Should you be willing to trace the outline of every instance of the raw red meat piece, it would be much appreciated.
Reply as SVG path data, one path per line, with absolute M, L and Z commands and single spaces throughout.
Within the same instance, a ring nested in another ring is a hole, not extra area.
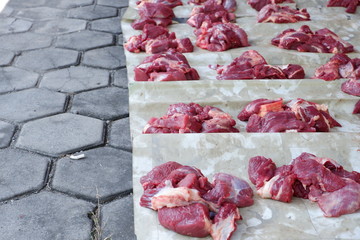
M 135 78 L 134 76 L 135 81 L 167 81 L 190 80 L 196 80 L 200 79 L 200 78 L 196 70 L 190 66 L 187 60 L 183 54 L 170 50 L 165 53 L 161 54 L 155 54 L 151 56 L 146 57 L 141 64 L 134 68 Z
M 275 4 L 269 4 L 265 6 L 259 11 L 257 18 L 258 22 L 262 22 L 267 23 L 265 22 L 282 23 L 292 23 L 300 21 L 308 21 L 310 20 L 310 16 L 306 9 L 301 9 L 299 10 L 293 9 L 287 6 L 282 6 Z
M 259 11 L 265 6 L 269 4 L 289 3 L 294 3 L 294 1 L 292 0 L 247 0 L 247 3 L 253 8 L 258 11 Z
M 247 182 L 241 179 L 231 175 L 224 173 L 216 173 L 214 177 L 214 184 L 213 182 L 214 187 L 202 196 L 206 200 L 215 203 L 219 205 L 223 205 L 225 203 L 232 203 L 239 207 L 245 207 L 253 205 L 254 202 L 252 198 L 253 196 L 253 192 L 251 188 Z
M 268 65 L 266 61 L 257 51 L 253 50 L 248 50 L 238 57 L 234 59 L 232 63 L 228 65 L 223 65 L 209 66 L 216 70 L 218 74 L 217 79 L 222 80 L 245 79 L 295 79 L 293 78 L 301 79 L 305 77 L 305 73 L 303 68 L 299 65 L 290 64 L 281 67 Z
M 214 222 L 212 226 L 210 234 L 214 240 L 225 240 L 230 239 L 231 235 L 235 231 L 237 227 L 236 222 L 237 220 L 241 220 L 242 218 L 236 205 L 231 203 L 225 203 L 220 209 L 218 213 L 215 215 Z
M 331 117 L 329 113 L 326 105 L 322 105 L 307 101 L 303 99 L 299 98 L 294 100 L 293 100 L 286 104 L 286 105 L 291 111 L 295 113 L 296 117 L 306 123 L 311 127 L 313 127 L 319 132 L 327 132 L 333 127 L 337 127 L 337 126 L 341 127 L 341 124 Z
M 168 112 L 168 114 L 160 118 L 154 118 L 150 119 L 148 123 L 144 128 L 143 133 L 188 133 L 211 132 L 239 132 L 239 130 L 234 127 L 236 123 L 234 119 L 228 114 L 223 112 L 219 109 L 211 106 L 207 106 L 203 107 L 197 104 L 193 103 L 188 104 L 180 103 L 178 104 L 170 105 Z
M 141 0 L 135 3 L 140 7 L 144 4 L 147 3 L 160 3 L 168 6 L 172 8 L 176 7 L 177 6 L 183 5 L 181 0 Z
M 203 23 L 203 22 L 207 22 L 207 24 L 212 23 L 222 23 L 233 22 L 235 19 L 235 14 L 228 12 L 222 5 L 218 5 L 215 1 L 207 1 L 204 6 L 196 8 L 193 8 L 190 18 L 186 22 L 191 26 L 196 28 L 200 28 Z
M 142 30 L 146 24 L 158 25 L 159 26 L 166 27 L 172 23 L 172 18 L 175 17 L 173 10 L 169 6 L 159 3 L 154 3 L 146 2 L 140 7 L 139 8 L 139 14 L 140 18 L 134 21 L 131 25 L 134 29 L 138 30 Z
M 333 173 L 343 178 L 348 178 L 358 183 L 360 183 L 360 173 L 359 173 L 355 171 L 350 172 L 344 169 L 343 168 L 341 165 L 334 160 L 329 158 L 316 158 L 315 160 L 331 171 Z
M 187 3 L 193 4 L 200 5 L 205 3 L 206 4 L 210 2 L 212 3 L 210 4 L 214 4 L 223 6 L 226 10 L 226 11 L 231 12 L 235 12 L 237 5 L 236 0 L 189 0 L 189 2 Z
M 355 105 L 353 112 L 353 114 L 360 114 L 360 99 Z
M 294 113 L 287 111 L 280 112 L 271 112 L 267 113 L 263 118 L 255 114 L 251 115 L 247 124 L 246 128 L 247 132 L 315 132 L 316 130 L 304 122 L 297 119 Z
M 244 47 L 249 46 L 247 35 L 245 31 L 237 25 L 233 23 L 217 23 L 213 24 L 209 23 L 204 24 L 198 29 L 194 31 L 195 35 L 197 36 L 196 45 L 201 48 L 206 49 L 210 51 L 224 51 L 233 48 Z
M 249 162 L 248 171 L 248 175 L 251 182 L 258 188 L 263 186 L 265 182 L 269 180 L 274 176 L 276 168 L 276 164 L 269 158 L 266 158 L 262 156 L 257 156 L 250 158 Z
M 271 43 L 274 45 L 284 49 L 295 50 L 302 52 L 308 52 L 331 53 L 346 53 L 354 51 L 353 45 L 343 40 L 338 36 L 327 28 L 321 29 L 313 33 L 308 25 L 303 25 L 297 30 L 292 29 L 288 29 L 284 31 L 274 38 L 272 39 Z
M 321 208 L 324 213 L 324 216 L 329 217 L 338 217 L 342 215 L 347 214 L 353 213 L 360 209 L 360 184 L 353 181 L 349 179 L 346 179 L 346 184 L 344 187 L 332 192 L 327 192 L 323 194 L 317 198 L 319 207 Z
M 275 112 L 279 111 L 283 111 L 283 102 L 282 98 L 280 98 L 276 100 L 262 99 L 258 99 L 253 101 L 246 105 L 244 109 L 240 112 L 238 116 L 237 116 L 239 120 L 243 121 L 247 121 L 250 117 L 251 115 L 256 114 L 262 117 L 266 115 L 267 113 L 271 111 Z
M 193 52 L 193 46 L 189 38 L 184 38 L 188 40 L 180 39 L 176 39 L 176 36 L 174 32 L 170 33 L 165 27 L 159 26 L 155 26 L 151 24 L 145 24 L 143 30 L 143 34 L 133 36 L 129 38 L 127 42 L 124 46 L 128 51 L 136 53 L 143 51 L 147 53 L 153 53 L 151 54 L 165 52 L 170 49 L 173 49 L 179 52 Z
M 346 93 L 352 95 L 356 96 L 360 96 L 360 78 L 358 79 L 351 79 L 345 82 L 341 85 L 341 90 Z
M 211 231 L 212 223 L 209 216 L 209 212 L 208 208 L 204 205 L 199 203 L 195 203 L 190 205 L 178 207 L 170 208 L 163 208 L 158 210 L 158 217 L 160 224 L 166 228 L 183 235 L 194 237 L 205 237 L 209 235 Z
M 344 7 L 346 8 L 346 12 L 351 13 L 355 13 L 357 8 L 360 4 L 360 1 L 358 0 L 329 0 L 327 7 Z

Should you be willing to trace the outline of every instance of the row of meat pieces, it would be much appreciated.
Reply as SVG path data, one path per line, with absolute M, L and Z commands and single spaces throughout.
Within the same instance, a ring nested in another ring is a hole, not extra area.
M 247 121 L 246 132 L 329 132 L 332 127 L 341 127 L 341 124 L 334 119 L 330 114 L 326 105 L 314 103 L 300 98 L 292 100 L 285 104 L 281 98 L 275 100 L 263 99 L 258 99 L 251 102 L 245 106 L 237 116 L 240 121 Z M 157 133 L 206 133 L 229 132 L 240 132 L 235 126 L 236 122 L 230 114 L 224 112 L 219 108 L 211 106 L 204 106 L 194 103 L 185 104 L 184 102 L 170 105 L 166 114 L 160 118 L 154 117 L 149 120 L 143 130 L 144 134 Z M 354 113 L 358 111 L 356 106 Z
M 205 237 L 209 235 L 216 240 L 228 240 L 237 227 L 237 221 L 242 219 L 238 208 L 251 206 L 254 202 L 253 197 L 253 190 L 245 180 L 226 173 L 215 173 L 214 180 L 211 184 L 200 170 L 194 167 L 182 165 L 176 162 L 167 162 L 154 168 L 140 179 L 144 192 L 140 200 L 140 205 L 149 208 L 158 212 L 158 218 L 161 225 L 180 234 L 195 237 Z M 269 158 L 258 156 L 249 159 L 248 172 L 249 179 L 255 186 L 260 197 L 273 199 L 284 202 L 291 202 L 292 197 L 298 197 L 317 202 L 326 217 L 338 217 L 345 214 L 353 213 L 360 209 L 360 173 L 353 171 L 348 171 L 335 161 L 329 158 L 321 158 L 309 153 L 302 153 L 299 157 L 295 158 L 290 164 L 279 167 Z

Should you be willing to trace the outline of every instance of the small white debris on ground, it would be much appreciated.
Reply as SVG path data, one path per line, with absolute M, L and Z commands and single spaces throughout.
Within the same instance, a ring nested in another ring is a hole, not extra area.
M 77 155 L 73 154 L 69 156 L 71 158 L 69 159 L 75 160 L 79 160 L 85 158 L 85 154 L 79 154 Z

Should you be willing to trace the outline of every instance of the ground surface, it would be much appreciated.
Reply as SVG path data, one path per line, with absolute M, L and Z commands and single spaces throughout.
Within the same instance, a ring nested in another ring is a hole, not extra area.
M 99 235 L 96 230 L 103 229 L 102 239 L 109 236 L 113 239 L 135 239 L 133 227 L 131 144 L 129 131 L 128 94 L 124 52 L 119 40 L 121 36 L 120 18 L 128 3 L 124 0 L 10 0 L 0 15 L 0 210 L 0 239 L 23 240 L 56 240 L 87 240 Z M 84 153 L 85 158 L 74 160 L 69 155 Z

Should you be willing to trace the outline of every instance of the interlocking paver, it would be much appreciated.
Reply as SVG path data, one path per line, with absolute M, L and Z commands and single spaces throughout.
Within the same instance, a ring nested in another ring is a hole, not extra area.
M 40 83 L 40 87 L 51 89 L 62 92 L 75 92 L 97 88 L 107 86 L 109 82 L 109 75 L 108 71 L 104 70 L 80 66 L 75 66 L 77 67 L 72 67 L 45 73 Z
M 47 49 L 43 49 L 26 52 L 19 56 L 15 64 L 18 67 L 30 70 L 38 71 L 42 71 L 54 69 L 74 65 L 78 60 L 79 53 L 76 51 L 64 49 L 49 48 Z
M 6 122 L 0 121 L 0 148 L 3 148 L 9 146 L 10 143 L 14 133 L 15 127 L 15 126 Z M 0 163 L 0 172 L 2 167 L 2 166 Z M 1 190 L 0 192 L 0 200 L 1 198 Z M 0 187 L 1 189 L 1 184 Z M 1 173 L 0 175 L 1 177 Z
M 32 20 L 47 20 L 65 17 L 66 13 L 66 11 L 59 9 L 52 8 L 46 7 L 33 7 L 35 8 L 24 9 L 19 11 L 15 16 L 21 18 Z
M 20 122 L 53 114 L 59 113 L 64 111 L 64 107 L 66 99 L 66 95 L 61 93 L 54 92 L 46 89 L 40 89 L 35 88 L 7 94 L 4 95 L 0 95 L 0 118 L 16 122 Z
M 0 24 L 0 34 L 3 34 L 16 33 L 28 31 L 32 25 L 32 22 L 20 19 L 13 18 L 9 17 L 10 18 L 5 18 L 1 19 Z
M 21 0 L 10 0 L 7 5 L 8 6 L 10 6 L 14 8 L 26 8 L 37 7 L 45 5 L 45 4 L 47 0 L 25 0 L 27 1 Z
M 108 47 L 97 49 L 92 50 L 85 52 L 83 60 L 83 64 L 91 66 L 98 67 L 109 69 L 117 69 L 117 68 L 125 66 L 126 62 L 125 61 L 125 57 L 123 48 L 118 46 L 110 46 L 112 47 Z
M 113 240 L 136 240 L 136 237 L 134 233 L 133 206 L 133 202 L 131 194 L 130 196 L 125 197 L 112 202 L 103 206 L 102 211 L 102 223 L 104 226 L 104 230 L 103 237 L 111 236 Z
M 120 17 L 115 17 L 113 18 L 107 18 L 103 19 L 95 20 L 91 23 L 90 29 L 100 31 L 108 32 L 112 33 L 117 34 L 121 33 L 122 31 L 120 23 L 121 19 Z
M 109 17 L 115 17 L 117 14 L 117 9 L 115 8 L 102 6 L 96 5 L 92 5 L 94 6 L 89 6 L 76 8 L 69 10 L 68 15 L 68 17 L 88 20 L 92 20 L 104 18 Z
M 66 113 L 28 122 L 22 128 L 16 144 L 17 147 L 31 150 L 53 156 L 60 156 L 62 155 L 102 144 L 104 140 L 103 139 L 104 124 L 101 120 L 68 113 Z
M 71 0 L 47 0 L 46 5 L 50 7 L 60 8 L 67 9 L 72 8 L 89 5 L 93 4 L 94 0 L 75 0 L 77 1 Z
M 130 134 L 129 119 L 130 118 L 125 118 L 112 122 L 110 129 L 109 136 L 109 145 L 131 151 L 132 147 Z
M 13 52 L 6 50 L 0 49 L 0 66 L 5 66 L 11 63 L 12 60 L 14 59 L 15 55 Z
M 6 49 L 14 51 L 33 50 L 33 49 L 44 48 L 50 46 L 53 39 L 49 36 L 28 32 L 25 33 L 22 33 L 12 34 L 0 36 L 0 48 Z
M 4 68 L 0 68 L 0 93 L 11 92 L 9 91 L 20 90 L 32 87 L 36 84 L 39 77 L 39 74 L 21 69 L 13 67 L 2 67 Z
M 106 88 L 98 89 L 86 92 L 80 93 L 74 96 L 71 112 L 94 117 L 99 118 L 105 120 L 109 120 L 117 118 L 124 116 L 128 114 L 128 90 L 115 87 Z
M 86 30 L 67 34 L 59 36 L 57 39 L 56 43 L 56 47 L 72 49 L 77 50 L 86 50 L 98 47 L 101 47 L 111 45 L 113 42 L 113 37 L 111 34 L 93 31 Z
M 123 69 L 117 70 L 114 74 L 113 79 L 114 77 L 114 85 L 117 86 L 124 88 L 127 88 L 128 86 L 127 69 L 125 68 Z
M 80 160 L 72 160 L 66 157 L 59 160 L 56 165 L 56 169 L 53 180 L 52 187 L 56 190 L 80 196 L 93 201 L 97 201 L 97 194 L 100 201 L 109 199 L 112 196 L 123 192 L 128 191 L 132 188 L 132 167 L 131 154 L 117 149 L 106 147 L 102 147 L 83 152 L 81 153 L 85 154 L 85 158 Z
M 122 34 L 121 33 L 118 37 L 118 45 L 119 45 L 123 46 L 124 42 L 124 39 Z
M 8 5 L 4 7 L 4 8 L 0 13 L 0 17 L 9 17 L 14 11 L 14 9 L 10 7 Z
M 57 239 L 76 240 L 90 240 L 91 222 L 87 214 L 93 210 L 93 204 L 80 200 L 58 193 L 44 191 L 15 201 L 10 204 L 5 204 L 0 206 L 0 210 L 1 214 L 0 223 L 1 238 L 15 240 L 53 240 Z
M 7 149 L 0 150 L 0 174 L 1 178 L 0 191 L 0 200 L 5 200 L 31 191 L 35 191 L 41 189 L 45 185 L 44 181 L 50 159 L 36 154 L 21 150 L 7 148 Z
M 38 33 L 55 34 L 61 34 L 74 32 L 78 31 L 83 30 L 86 28 L 86 24 L 87 22 L 85 20 L 64 18 L 62 19 L 53 20 L 36 22 L 33 25 L 32 29 L 33 31 Z
M 115 7 L 124 7 L 128 6 L 128 1 L 126 0 L 99 0 L 96 2 L 100 5 L 110 6 Z

